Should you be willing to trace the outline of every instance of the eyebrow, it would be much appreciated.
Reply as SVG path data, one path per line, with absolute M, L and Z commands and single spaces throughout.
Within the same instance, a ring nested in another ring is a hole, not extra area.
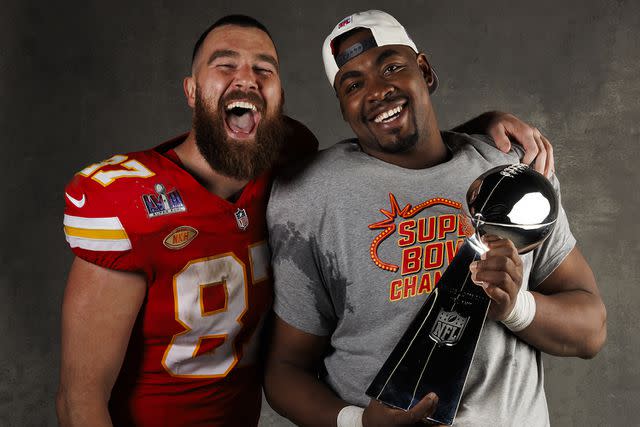
M 209 65 L 214 61 L 219 58 L 224 57 L 238 57 L 239 53 L 232 50 L 226 49 L 220 49 L 222 50 L 217 50 L 212 53 L 209 58 L 207 62 L 207 65 Z
M 348 71 L 341 75 L 341 76 L 338 83 L 338 87 L 342 85 L 344 81 L 350 78 L 354 78 L 359 77 L 363 75 L 363 73 L 359 71 L 351 70 L 353 71 Z
M 228 49 L 221 49 L 213 52 L 210 56 L 206 64 L 209 65 L 217 59 L 220 58 L 236 58 L 240 56 L 238 52 Z M 257 54 L 256 57 L 259 60 L 267 62 L 274 66 L 277 69 L 279 69 L 278 63 L 276 59 L 271 55 L 262 53 L 264 54 Z
M 266 54 L 258 54 L 257 57 L 258 59 L 269 63 L 275 67 L 276 69 L 280 69 L 277 61 L 272 55 Z
M 380 53 L 375 62 L 377 66 L 381 65 L 382 63 L 390 57 L 401 54 L 400 53 L 400 52 L 394 49 L 390 48 L 389 48 Z

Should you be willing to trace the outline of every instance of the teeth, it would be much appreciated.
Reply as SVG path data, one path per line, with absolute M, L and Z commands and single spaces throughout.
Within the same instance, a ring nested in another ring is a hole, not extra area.
M 402 111 L 403 107 L 404 106 L 398 106 L 390 110 L 384 112 L 375 117 L 374 122 L 376 123 L 380 123 L 384 121 L 389 121 L 393 120 L 393 118 L 390 120 L 386 120 L 398 114 Z
M 253 111 L 257 111 L 257 110 L 256 106 L 248 102 L 242 101 L 234 101 L 229 104 L 226 107 L 227 110 L 230 110 L 234 108 L 238 108 L 249 109 Z

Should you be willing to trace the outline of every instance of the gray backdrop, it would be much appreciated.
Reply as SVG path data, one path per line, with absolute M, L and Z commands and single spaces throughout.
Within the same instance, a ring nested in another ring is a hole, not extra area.
M 0 9 L 0 93 L 2 142 L 2 269 L 0 273 L 0 335 L 4 338 L 0 351 L 0 426 L 55 425 L 53 398 L 58 380 L 60 302 L 71 257 L 61 229 L 64 184 L 80 167 L 116 153 L 150 147 L 188 128 L 191 116 L 182 94 L 182 78 L 187 73 L 192 44 L 203 29 L 225 13 L 248 13 L 263 21 L 271 30 L 280 51 L 287 112 L 307 124 L 325 147 L 350 134 L 339 115 L 337 104 L 322 69 L 320 51 L 322 40 L 339 18 L 359 9 L 383 8 L 395 15 L 407 28 L 437 68 L 442 83 L 434 100 L 441 126 L 450 127 L 487 109 L 508 110 L 538 126 L 553 141 L 564 202 L 581 248 L 595 272 L 608 309 L 608 344 L 593 361 L 546 357 L 546 385 L 553 425 L 638 425 L 640 421 L 640 369 L 638 323 L 640 229 L 635 218 L 639 204 L 638 140 L 640 109 L 640 3 L 632 0 L 533 1 L 338 1 L 304 2 L 284 1 L 98 2 L 77 3 L 3 0 Z M 265 408 L 264 425 L 285 425 L 284 421 Z

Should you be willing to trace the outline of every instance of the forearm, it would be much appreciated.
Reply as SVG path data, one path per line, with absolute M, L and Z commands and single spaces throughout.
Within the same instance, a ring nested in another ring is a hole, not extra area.
M 598 296 L 583 290 L 572 290 L 549 295 L 544 295 L 537 292 L 532 292 L 536 303 L 536 313 L 533 321 L 527 328 L 515 334 L 522 339 L 543 352 L 558 356 L 575 356 L 583 358 L 593 358 L 602 347 L 606 339 L 606 311 L 604 305 Z
M 280 414 L 289 419 L 297 425 L 306 426 L 336 426 L 337 416 L 340 410 L 348 404 L 337 397 L 317 376 L 310 372 L 287 362 L 271 362 L 266 371 L 264 387 L 266 397 L 270 405 Z
M 108 410 L 107 398 L 101 398 L 98 394 L 89 392 L 71 392 L 67 390 L 59 390 L 56 397 L 56 410 L 60 427 L 84 427 L 88 426 L 95 427 L 112 427 L 110 416 Z

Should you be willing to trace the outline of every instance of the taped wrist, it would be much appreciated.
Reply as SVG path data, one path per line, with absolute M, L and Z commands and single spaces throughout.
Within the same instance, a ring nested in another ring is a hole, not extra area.
M 364 410 L 365 409 L 357 406 L 346 406 L 340 410 L 337 419 L 337 427 L 363 427 L 362 420 Z
M 524 291 L 521 290 L 517 295 L 515 304 L 511 312 L 502 322 L 508 329 L 514 332 L 521 331 L 531 324 L 535 316 L 536 310 L 536 304 L 532 293 L 526 290 Z

